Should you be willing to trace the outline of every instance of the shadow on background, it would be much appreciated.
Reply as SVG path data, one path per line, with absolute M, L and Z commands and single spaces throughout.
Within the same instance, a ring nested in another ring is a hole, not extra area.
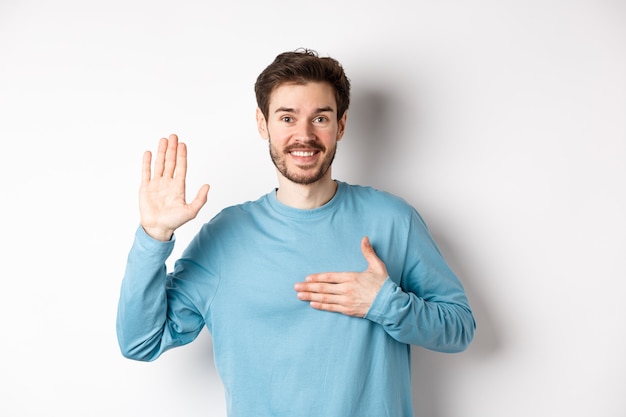
M 344 141 L 338 153 L 349 155 L 348 168 L 338 166 L 341 173 L 351 181 L 394 193 L 408 200 L 418 200 L 417 195 L 407 195 L 407 181 L 410 181 L 411 170 L 416 162 L 429 156 L 418 151 L 420 126 L 414 103 L 405 103 L 402 98 L 403 92 L 390 90 L 359 90 L 353 97 Z M 431 228 L 431 233 L 447 260 L 461 279 L 467 293 L 477 324 L 476 336 L 467 351 L 454 355 L 439 353 L 412 346 L 412 389 L 415 415 L 427 417 L 445 417 L 442 392 L 446 390 L 446 380 L 452 374 L 459 361 L 468 362 L 481 361 L 499 350 L 499 342 L 495 325 L 488 310 L 488 306 L 481 296 L 481 291 L 475 285 L 479 271 L 472 270 L 472 261 L 462 254 L 462 242 L 453 245 L 454 236 L 442 236 Z
M 396 168 L 401 155 L 401 149 L 399 145 L 403 139 L 397 135 L 398 127 L 403 123 L 400 103 L 394 102 L 394 97 L 385 91 L 362 88 L 353 94 L 347 121 L 346 134 L 344 138 L 339 144 L 337 155 L 340 160 L 333 165 L 333 173 L 339 173 L 338 179 L 362 185 L 369 185 L 379 189 L 385 189 L 385 185 L 389 186 L 388 178 Z
M 413 346 L 412 351 L 412 387 L 415 416 L 436 417 L 445 417 L 442 392 L 446 391 L 446 386 L 451 375 L 454 375 L 454 367 L 460 363 L 469 364 L 473 367 L 496 354 L 501 348 L 502 343 L 498 336 L 497 325 L 489 311 L 488 303 L 484 300 L 478 287 L 475 283 L 478 272 L 471 270 L 471 260 L 464 257 L 461 250 L 454 249 L 449 243 L 450 239 L 433 234 L 436 241 L 442 252 L 460 278 L 465 289 L 477 324 L 475 336 L 473 341 L 466 351 L 455 354 L 448 354 L 429 351 Z

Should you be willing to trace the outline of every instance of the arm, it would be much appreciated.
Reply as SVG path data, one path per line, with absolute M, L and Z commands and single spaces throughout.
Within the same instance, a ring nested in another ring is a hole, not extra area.
M 131 360 L 152 361 L 168 349 L 186 344 L 195 339 L 204 325 L 202 315 L 188 298 L 170 283 L 174 278 L 167 275 L 165 263 L 174 246 L 175 238 L 167 242 L 160 242 L 147 235 L 141 226 L 136 231 L 134 242 L 129 254 L 125 274 L 122 282 L 118 306 L 116 327 L 119 346 L 123 355 Z
M 361 248 L 368 265 L 367 270 L 362 272 L 319 273 L 307 277 L 305 282 L 296 284 L 299 299 L 309 301 L 313 308 L 365 318 L 381 325 L 389 335 L 400 342 L 417 345 L 433 350 L 444 352 L 458 352 L 464 350 L 474 337 L 475 321 L 462 285 L 445 261 L 417 212 L 413 211 L 406 238 L 406 250 L 401 277 L 389 277 L 384 262 L 376 255 L 367 238 L 363 240 Z
M 194 218 L 207 199 L 208 185 L 202 186 L 194 200 L 188 205 L 185 200 L 186 148 L 174 134 L 160 140 L 153 176 L 151 170 L 151 153 L 146 151 L 143 161 L 142 178 L 139 196 L 141 221 L 141 226 L 137 231 L 134 243 L 129 255 L 120 295 L 116 329 L 121 350 L 124 356 L 139 360 L 153 360 L 169 348 L 187 343 L 194 339 L 202 327 L 202 318 L 191 303 L 174 289 L 167 291 L 168 279 L 165 263 L 174 246 L 173 232 L 181 225 Z

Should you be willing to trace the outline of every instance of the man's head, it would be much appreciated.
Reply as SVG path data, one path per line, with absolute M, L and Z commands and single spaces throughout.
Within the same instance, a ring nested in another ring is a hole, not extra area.
M 331 85 L 334 91 L 337 108 L 337 120 L 341 118 L 348 109 L 350 101 L 350 82 L 338 61 L 329 57 L 319 57 L 315 51 L 304 49 L 299 49 L 293 52 L 285 52 L 278 55 L 275 59 L 258 77 L 255 84 L 255 91 L 258 107 L 266 118 L 268 117 L 269 105 L 271 95 L 276 88 L 285 83 L 304 84 L 311 82 L 325 82 Z
M 268 140 L 272 160 L 281 178 L 303 185 L 328 183 L 331 179 L 331 166 L 336 152 L 337 142 L 341 140 L 345 129 L 349 96 L 350 83 L 338 62 L 331 58 L 319 58 L 315 52 L 306 50 L 280 54 L 260 75 L 255 86 L 258 104 L 256 117 L 259 132 L 261 137 Z

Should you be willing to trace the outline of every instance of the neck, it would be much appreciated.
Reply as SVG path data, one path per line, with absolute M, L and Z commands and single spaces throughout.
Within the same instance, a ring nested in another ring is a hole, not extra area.
M 303 185 L 292 182 L 279 175 L 279 188 L 276 194 L 277 199 L 282 203 L 288 206 L 299 209 L 312 209 L 320 207 L 332 199 L 336 192 L 337 188 L 337 183 L 329 177 L 316 182 L 312 184 Z

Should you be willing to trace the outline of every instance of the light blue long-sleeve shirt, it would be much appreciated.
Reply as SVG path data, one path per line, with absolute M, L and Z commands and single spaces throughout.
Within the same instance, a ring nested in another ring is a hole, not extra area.
M 225 387 L 228 416 L 233 417 L 323 416 L 328 417 L 413 417 L 411 394 L 410 344 L 442 352 L 460 352 L 468 346 L 474 335 L 475 323 L 462 284 L 446 263 L 418 213 L 402 199 L 374 189 L 338 182 L 338 190 L 332 200 L 323 206 L 312 210 L 299 210 L 280 204 L 274 191 L 255 201 L 227 208 L 202 227 L 175 265 L 173 272 L 167 274 L 165 263 L 175 243 L 154 241 L 139 227 L 129 255 L 118 307 L 117 330 L 120 347 L 126 358 L 153 361 L 166 350 L 193 341 L 205 325 L 212 335 L 216 368 Z M 314 309 L 297 298 L 294 286 L 309 274 L 323 272 L 363 271 L 368 267 L 359 246 L 362 236 L 368 236 L 379 258 L 385 263 L 389 275 L 365 317 L 359 318 Z

